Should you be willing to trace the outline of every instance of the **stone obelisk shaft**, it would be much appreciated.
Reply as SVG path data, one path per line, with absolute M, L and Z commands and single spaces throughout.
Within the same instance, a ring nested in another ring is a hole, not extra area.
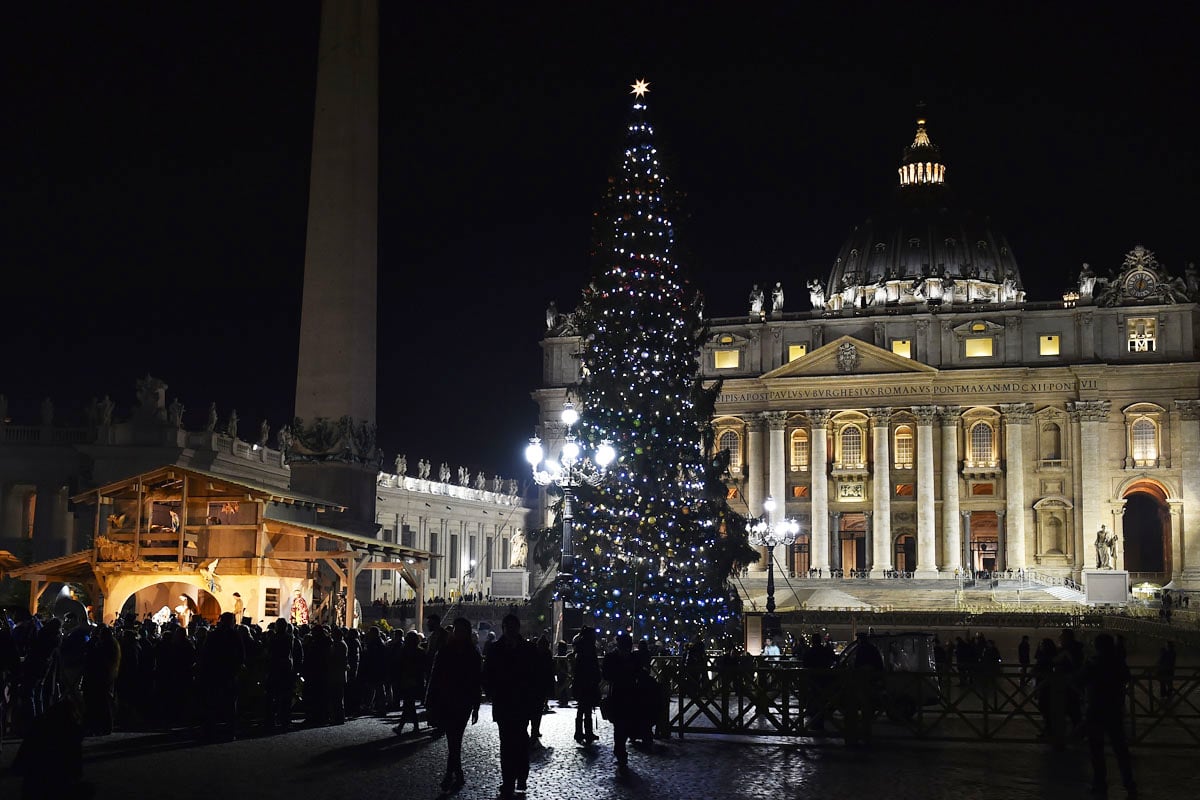
M 326 0 L 322 9 L 314 125 L 295 415 L 309 422 L 318 418 L 339 419 L 348 415 L 357 423 L 376 423 L 376 396 L 378 157 L 379 13 L 377 0 Z

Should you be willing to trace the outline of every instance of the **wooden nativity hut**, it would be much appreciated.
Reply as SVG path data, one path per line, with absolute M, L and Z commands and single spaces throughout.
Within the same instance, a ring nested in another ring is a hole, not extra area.
M 312 615 L 354 625 L 356 579 L 366 569 L 394 569 L 423 598 L 422 583 L 430 553 L 336 527 L 345 508 L 334 503 L 191 468 L 165 466 L 87 491 L 71 499 L 76 504 L 94 505 L 92 546 L 76 553 L 7 570 L 9 576 L 31 582 L 30 611 L 34 611 L 47 586 L 56 583 L 84 585 L 94 600 L 94 616 L 108 623 L 131 611 L 139 618 L 182 605 L 213 621 L 221 612 L 238 610 L 255 622 L 271 623 L 278 617 L 290 617 L 299 597 Z M 314 605 L 314 592 L 322 596 Z

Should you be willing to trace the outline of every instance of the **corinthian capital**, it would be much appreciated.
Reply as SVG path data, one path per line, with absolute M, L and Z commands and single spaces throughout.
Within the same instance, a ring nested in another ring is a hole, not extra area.
M 1200 401 L 1196 400 L 1175 400 L 1174 405 L 1182 420 L 1195 420 L 1200 419 Z
M 945 406 L 940 406 L 938 414 L 940 422 L 944 426 L 953 426 L 957 425 L 961 417 L 962 411 L 961 406 L 949 405 Z
M 869 408 L 868 413 L 873 427 L 887 427 L 890 423 L 892 412 L 892 408 L 888 407 Z
M 939 410 L 938 406 L 932 405 L 927 405 L 923 406 L 912 406 L 912 412 L 916 415 L 919 425 L 931 425 L 939 415 Z
M 1099 422 L 1108 420 L 1111 405 L 1111 401 L 1079 401 L 1068 404 L 1068 413 L 1075 419 L 1081 422 Z
M 1014 404 L 1000 404 L 999 407 L 1004 419 L 1007 424 L 1028 424 L 1031 420 L 1033 412 L 1033 406 L 1029 403 L 1018 403 Z
M 818 409 L 805 412 L 810 425 L 814 429 L 827 429 L 832 416 L 832 411 L 825 409 Z
M 781 411 L 762 412 L 763 417 L 772 431 L 785 430 L 788 413 Z

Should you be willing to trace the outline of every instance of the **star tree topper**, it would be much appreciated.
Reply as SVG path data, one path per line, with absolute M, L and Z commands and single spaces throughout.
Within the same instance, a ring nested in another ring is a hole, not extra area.
M 632 90 L 631 94 L 635 95 L 640 98 L 644 96 L 649 90 L 649 83 L 644 79 L 640 79 L 631 85 Z

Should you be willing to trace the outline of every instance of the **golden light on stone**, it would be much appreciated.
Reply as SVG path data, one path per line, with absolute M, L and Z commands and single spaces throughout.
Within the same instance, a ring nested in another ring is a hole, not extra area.
M 631 93 L 640 98 L 644 96 L 649 90 L 649 83 L 644 79 L 640 79 L 631 85 L 632 90 Z

